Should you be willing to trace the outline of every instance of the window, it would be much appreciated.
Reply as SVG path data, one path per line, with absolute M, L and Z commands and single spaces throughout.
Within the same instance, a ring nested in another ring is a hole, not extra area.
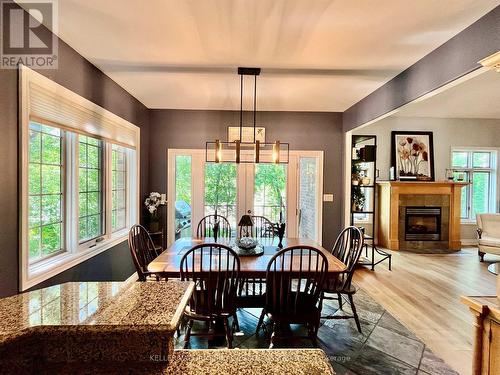
M 127 213 L 126 209 L 127 205 L 127 186 L 126 182 L 127 178 L 126 171 L 127 173 L 126 162 L 126 148 L 116 145 L 112 145 L 112 231 L 114 232 L 126 228 Z
M 255 164 L 254 192 L 254 213 L 258 216 L 263 216 L 275 223 L 280 222 L 280 214 L 283 221 L 286 221 L 286 184 L 287 180 L 286 173 L 286 169 L 284 165 L 268 164 Z
M 219 214 L 227 218 L 232 229 L 235 230 L 237 225 L 236 218 L 237 180 L 236 164 L 230 163 L 205 163 L 204 200 L 204 215 L 214 214 L 216 207 Z
M 28 68 L 20 66 L 20 174 L 20 249 L 19 253 L 20 273 L 20 290 L 23 291 L 126 240 L 128 228 L 138 222 L 139 204 L 139 149 L 140 131 L 137 127 Z
M 63 176 L 63 142 L 64 132 L 56 128 L 42 125 L 35 123 L 31 123 L 29 129 L 29 249 L 29 263 L 32 264 L 64 251 L 63 234 L 63 213 L 64 199 Z
M 298 238 L 299 234 L 320 242 L 322 233 L 322 210 L 323 184 L 322 180 L 323 158 L 323 151 L 290 151 L 288 165 L 240 163 L 217 163 L 207 162 L 206 149 L 168 149 L 168 190 L 170 194 L 167 205 L 167 246 L 182 237 L 196 236 L 196 228 L 201 219 L 208 214 L 213 214 L 217 206 L 219 215 L 227 217 L 234 235 L 239 232 L 239 219 L 246 214 L 264 216 L 275 223 L 279 221 L 281 212 L 282 220 L 286 221 L 287 237 Z
M 79 242 L 82 243 L 97 238 L 103 234 L 103 185 L 103 148 L 102 141 L 88 136 L 80 136 L 79 137 L 79 236 Z
M 182 237 L 188 237 L 192 235 L 192 225 L 191 220 L 192 208 L 192 188 L 191 184 L 192 176 L 192 157 L 188 155 L 177 155 L 175 158 L 175 239 L 178 239 Z
M 466 181 L 471 183 L 462 189 L 461 214 L 462 221 L 469 222 L 475 222 L 476 218 L 476 214 L 481 213 L 494 212 L 496 203 L 496 167 L 497 151 L 478 149 L 456 149 L 452 151 L 452 167 L 454 171 L 454 179 L 457 181 Z

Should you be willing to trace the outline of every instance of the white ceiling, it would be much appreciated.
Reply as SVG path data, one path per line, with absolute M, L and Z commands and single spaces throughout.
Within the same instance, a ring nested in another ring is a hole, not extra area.
M 442 92 L 423 101 L 412 103 L 401 110 L 395 116 L 404 117 L 423 117 L 446 118 L 471 118 L 494 119 L 500 119 L 500 73 L 495 72 L 490 70 Z
M 500 4 L 499 0 L 421 0 L 415 1 L 393 0 L 169 0 L 59 0 L 59 36 L 143 103 L 151 108 L 216 109 L 239 109 L 239 80 L 235 69 L 239 66 L 255 66 L 264 68 L 258 82 L 258 110 L 343 111 Z M 249 97 L 251 86 L 250 81 L 245 92 Z

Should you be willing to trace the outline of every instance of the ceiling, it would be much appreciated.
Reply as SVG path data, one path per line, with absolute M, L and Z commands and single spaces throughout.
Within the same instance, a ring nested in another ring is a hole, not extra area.
M 400 0 L 361 0 L 353 1 L 331 0 L 117 0 L 59 0 L 59 36 L 70 45 L 148 107 L 154 108 L 205 109 L 239 109 L 239 80 L 235 72 L 237 66 L 256 66 L 264 69 L 258 81 L 258 109 L 290 111 L 343 111 L 433 50 L 500 4 L 500 0 L 420 0 L 411 2 Z M 249 81 L 245 93 L 245 107 L 249 108 L 252 85 Z
M 405 107 L 395 115 L 401 117 L 424 117 L 447 118 L 471 118 L 494 119 L 500 119 L 500 73 L 490 70 L 453 87 L 423 101 L 412 103 Z

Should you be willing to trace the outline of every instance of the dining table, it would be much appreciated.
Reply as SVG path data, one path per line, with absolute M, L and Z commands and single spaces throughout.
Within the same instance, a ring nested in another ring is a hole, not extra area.
M 180 265 L 182 257 L 194 246 L 205 243 L 215 243 L 214 239 L 209 237 L 201 238 L 182 237 L 174 242 L 158 256 L 148 265 L 148 271 L 167 278 L 180 278 Z M 265 279 L 268 264 L 272 257 L 280 250 L 277 238 L 264 238 L 259 240 L 259 244 L 264 252 L 260 255 L 240 256 L 240 270 L 239 274 L 241 278 L 257 278 Z M 284 238 L 282 242 L 284 248 L 294 246 L 308 246 L 316 248 L 324 254 L 328 262 L 328 277 L 334 277 L 340 273 L 346 271 L 346 265 L 333 255 L 326 249 L 314 240 L 302 238 Z M 235 238 L 229 239 L 219 238 L 216 242 L 235 248 Z M 307 253 L 304 253 L 303 258 L 308 257 Z

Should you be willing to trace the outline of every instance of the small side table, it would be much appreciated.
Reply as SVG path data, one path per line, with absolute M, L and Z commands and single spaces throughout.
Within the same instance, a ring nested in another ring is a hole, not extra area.
M 372 271 L 373 271 L 376 265 L 388 259 L 389 270 L 391 270 L 392 254 L 388 253 L 387 252 L 377 248 L 374 241 L 374 237 L 366 234 L 364 236 L 364 240 L 365 256 L 360 258 L 358 264 L 365 266 L 370 266 Z M 375 262 L 375 253 L 382 256 L 382 258 Z M 369 256 L 369 251 L 368 249 L 369 245 L 371 248 L 371 253 Z

